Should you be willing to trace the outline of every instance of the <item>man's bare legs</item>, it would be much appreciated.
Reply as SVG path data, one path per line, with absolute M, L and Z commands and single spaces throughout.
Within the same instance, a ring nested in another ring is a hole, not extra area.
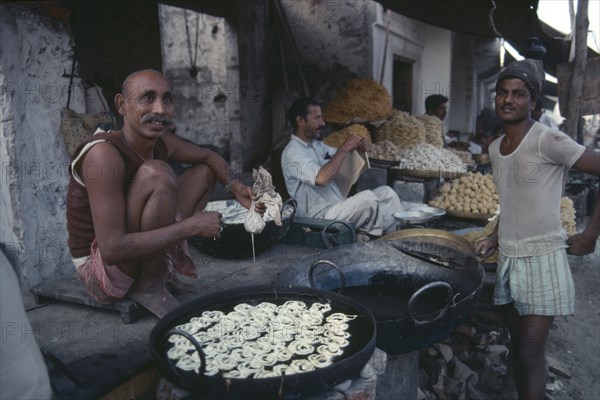
M 213 187 L 216 182 L 216 178 L 213 172 L 207 165 L 201 164 L 196 164 L 185 171 L 179 178 L 179 188 L 177 200 L 177 210 L 184 219 L 194 214 L 203 210 L 209 200 Z
M 129 232 L 147 231 L 163 227 L 174 222 L 176 210 L 177 194 L 177 180 L 171 167 L 164 162 L 151 160 L 145 163 L 140 167 L 131 184 L 127 196 L 127 228 Z M 163 253 L 156 255 L 136 263 L 118 264 L 120 269 L 137 280 L 126 295 L 145 307 L 160 318 L 181 304 L 166 289 L 167 272 L 167 260 Z
M 212 189 L 217 179 L 208 166 L 201 164 L 196 164 L 185 171 L 179 178 L 179 186 L 177 198 L 177 212 L 180 218 L 186 218 L 198 212 L 202 212 L 209 200 Z M 173 274 L 168 282 L 169 287 L 176 293 L 193 293 L 199 291 L 196 287 L 185 283 L 180 280 L 177 275 Z M 192 265 L 186 240 L 178 247 L 178 259 L 174 262 L 188 262 Z
M 177 213 L 184 218 L 203 209 L 207 202 L 215 179 L 209 168 L 203 165 L 197 165 L 188 169 L 178 181 L 171 167 L 164 162 L 152 160 L 143 164 L 139 169 L 130 186 L 127 198 L 127 228 L 129 232 L 147 231 L 167 226 L 175 221 Z M 167 267 L 167 259 L 163 253 L 136 263 L 119 263 L 119 269 L 137 280 L 126 296 L 141 304 L 160 318 L 180 304 L 167 289 L 167 282 L 178 291 L 193 291 L 193 287 L 178 280 L 176 276 L 169 279 Z
M 535 400 L 538 399 L 542 400 L 545 396 L 546 383 L 545 366 L 545 346 L 548 333 L 554 319 L 554 316 L 547 316 L 529 315 L 519 316 L 512 305 L 506 305 L 506 308 L 510 322 L 512 341 L 514 372 L 519 398 Z

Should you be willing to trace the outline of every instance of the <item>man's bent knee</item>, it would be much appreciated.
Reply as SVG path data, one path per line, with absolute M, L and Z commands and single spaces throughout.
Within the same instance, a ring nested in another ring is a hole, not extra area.
M 173 169 L 165 162 L 158 160 L 149 160 L 141 165 L 136 174 L 132 182 L 139 183 L 150 183 L 154 188 L 165 187 L 169 187 L 175 190 L 178 184 L 177 178 Z
M 377 196 L 373 192 L 369 190 L 365 190 L 356 194 L 354 197 L 356 208 L 355 213 L 358 215 L 367 216 L 376 215 L 378 211 L 379 205 L 379 200 Z
M 366 204 L 376 207 L 377 206 L 379 202 L 379 198 L 373 191 L 369 190 L 365 190 L 360 192 L 353 196 L 357 199 L 359 199 Z
M 202 184 L 206 186 L 212 186 L 216 182 L 217 178 L 213 171 L 208 165 L 204 164 L 195 164 L 187 169 L 183 174 L 186 178 L 188 177 L 193 178 L 194 182 Z

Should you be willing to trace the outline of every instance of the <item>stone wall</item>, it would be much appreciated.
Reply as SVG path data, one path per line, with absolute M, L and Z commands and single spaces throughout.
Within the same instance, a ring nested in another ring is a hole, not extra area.
M 450 100 L 451 110 L 448 114 L 449 124 L 450 129 L 468 133 L 474 132 L 475 121 L 477 116 L 476 112 L 475 95 L 477 80 L 476 70 L 474 70 L 473 43 L 474 39 L 472 36 L 461 34 L 456 34 L 452 49 L 452 58 L 457 61 L 452 66 L 450 93 Z
M 244 157 L 242 170 L 247 171 L 262 164 L 268 158 L 272 131 L 270 118 L 271 114 L 271 97 L 269 67 L 269 61 L 272 51 L 270 47 L 269 26 L 269 12 L 271 0 L 253 0 L 244 2 L 240 10 L 236 26 L 239 40 L 238 46 L 239 52 L 239 84 L 241 105 L 239 114 L 240 122 L 241 151 Z
M 303 0 L 297 1 L 285 0 L 281 3 L 291 27 L 303 64 L 317 66 L 324 71 L 333 70 L 340 66 L 363 78 L 371 78 L 370 62 L 371 58 L 371 25 L 374 21 L 377 3 L 373 1 L 325 1 Z
M 177 131 L 179 135 L 198 144 L 208 144 L 217 147 L 223 155 L 230 157 L 232 162 L 241 162 L 241 154 L 237 149 L 239 145 L 239 103 L 237 44 L 237 37 L 231 25 L 224 19 L 179 8 L 159 4 L 163 72 L 171 82 L 174 94 Z M 197 67 L 197 76 L 191 76 L 192 63 Z
M 0 242 L 5 244 L 7 254 L 17 262 L 21 269 L 20 278 L 25 287 L 34 285 L 49 277 L 73 271 L 67 246 L 67 236 L 65 218 L 68 157 L 59 127 L 61 109 L 66 106 L 69 79 L 62 76 L 71 70 L 73 42 L 67 24 L 33 8 L 16 3 L 2 3 L 0 7 L 0 114 L 0 156 L 1 160 L 0 207 Z M 77 112 L 85 112 L 84 95 L 81 84 L 76 78 L 71 100 L 71 109 Z

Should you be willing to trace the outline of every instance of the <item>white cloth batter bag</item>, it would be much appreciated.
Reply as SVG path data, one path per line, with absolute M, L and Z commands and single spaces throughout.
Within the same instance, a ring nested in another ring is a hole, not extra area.
M 282 226 L 281 216 L 282 200 L 280 195 L 275 191 L 275 187 L 272 183 L 272 177 L 262 166 L 258 170 L 254 169 L 253 174 L 254 181 L 253 192 L 257 199 L 253 201 L 248 214 L 244 223 L 245 230 L 250 233 L 258 234 L 262 232 L 266 224 L 263 218 L 259 213 L 255 211 L 255 207 L 256 203 L 263 203 L 266 207 L 266 214 L 271 217 L 277 226 Z
M 266 224 L 262 217 L 255 209 L 256 202 L 253 201 L 248 214 L 244 222 L 244 227 L 247 232 L 254 234 L 260 234 L 263 230 Z

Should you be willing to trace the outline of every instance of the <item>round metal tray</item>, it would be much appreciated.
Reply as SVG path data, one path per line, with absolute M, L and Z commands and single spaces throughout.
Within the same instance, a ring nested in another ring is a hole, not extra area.
M 465 254 L 472 253 L 472 244 L 465 238 L 456 234 L 442 230 L 421 228 L 415 228 L 413 229 L 405 229 L 390 233 L 381 237 L 379 240 L 403 240 L 413 242 L 418 242 L 441 246 L 447 248 L 454 248 L 457 252 Z
M 446 210 L 441 208 L 433 207 L 426 204 L 415 204 L 417 205 L 410 206 L 405 210 L 410 211 L 422 211 L 426 213 L 432 214 L 434 217 L 438 217 L 442 216 L 446 214 Z
M 418 224 L 423 223 L 429 221 L 435 217 L 433 214 L 419 210 L 414 210 L 412 211 L 403 211 L 394 213 L 393 216 L 397 221 L 404 223 L 414 224 Z

